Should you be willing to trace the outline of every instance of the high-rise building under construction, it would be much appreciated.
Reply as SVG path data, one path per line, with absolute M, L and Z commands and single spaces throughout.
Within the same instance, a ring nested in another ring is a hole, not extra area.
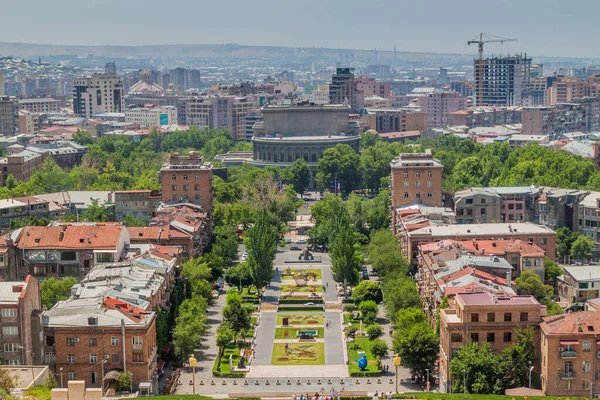
M 475 89 L 474 92 L 476 106 L 516 106 L 527 105 L 529 96 L 530 86 L 530 82 L 531 58 L 519 54 L 519 55 L 504 57 L 495 57 L 483 59 L 481 66 L 478 59 L 475 59 L 474 64 Z

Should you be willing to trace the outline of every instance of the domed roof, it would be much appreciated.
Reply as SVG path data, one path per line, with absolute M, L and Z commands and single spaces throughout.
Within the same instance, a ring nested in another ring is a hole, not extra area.
M 143 69 L 140 74 L 140 76 L 143 80 L 146 77 L 152 77 L 152 73 L 151 71 L 147 69 Z

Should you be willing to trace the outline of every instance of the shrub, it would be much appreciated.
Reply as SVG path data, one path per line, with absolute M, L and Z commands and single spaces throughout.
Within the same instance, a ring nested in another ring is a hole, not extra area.
M 372 325 L 367 326 L 367 334 L 369 338 L 371 341 L 380 337 L 383 333 L 383 331 L 380 325 L 374 325 L 376 324 Z
M 350 312 L 350 313 L 355 311 L 356 310 L 356 306 L 353 304 L 346 304 L 345 306 L 344 304 L 343 310 L 346 312 Z
M 383 357 L 387 354 L 388 350 L 388 346 L 386 342 L 380 339 L 376 339 L 371 342 L 370 351 L 373 356 L 378 358 Z

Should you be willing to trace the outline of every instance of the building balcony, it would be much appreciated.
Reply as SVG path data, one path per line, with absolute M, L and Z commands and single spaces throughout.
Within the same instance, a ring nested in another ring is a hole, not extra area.
M 561 353 L 561 357 L 564 358 L 576 358 L 577 356 L 577 352 L 575 351 L 564 351 Z
M 563 380 L 571 380 L 576 379 L 576 373 L 574 372 L 561 372 L 560 375 L 560 379 Z
M 132 347 L 133 352 L 138 353 L 143 352 L 143 344 L 133 344 Z

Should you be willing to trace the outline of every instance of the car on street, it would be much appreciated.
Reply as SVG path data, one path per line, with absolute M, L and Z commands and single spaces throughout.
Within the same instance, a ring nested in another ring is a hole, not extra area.
M 296 244 L 305 244 L 307 243 L 305 239 L 300 239 L 296 241 Z
M 297 251 L 301 250 L 302 249 L 298 246 L 294 245 L 290 247 L 290 250 Z
M 315 303 L 311 302 L 308 302 L 303 305 L 305 306 L 315 306 Z

